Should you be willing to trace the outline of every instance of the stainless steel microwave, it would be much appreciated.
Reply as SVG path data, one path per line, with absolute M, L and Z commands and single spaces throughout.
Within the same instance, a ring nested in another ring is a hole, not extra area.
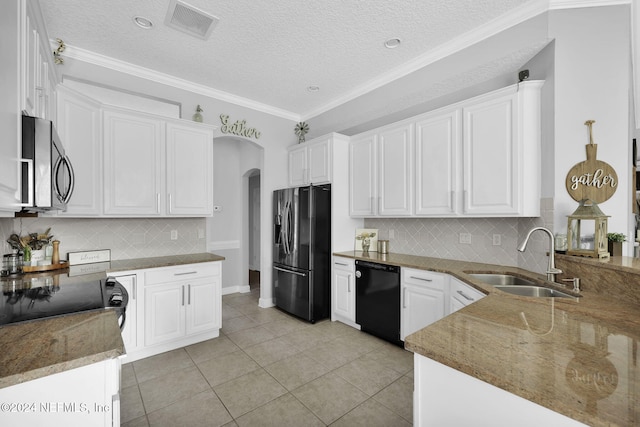
M 65 210 L 73 192 L 75 179 L 71 162 L 67 156 L 52 122 L 44 119 L 22 115 L 22 210 L 28 212 L 36 212 L 52 210 Z

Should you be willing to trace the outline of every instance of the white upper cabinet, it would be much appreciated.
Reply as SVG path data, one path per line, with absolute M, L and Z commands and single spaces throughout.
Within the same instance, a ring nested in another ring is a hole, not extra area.
M 456 189 L 460 179 L 461 168 L 457 160 L 460 156 L 461 146 L 460 125 L 461 127 L 460 110 L 455 109 L 447 111 L 439 111 L 426 115 L 415 124 L 416 140 L 416 188 L 415 211 L 417 215 L 435 215 L 442 216 L 455 215 L 457 211 Z
M 540 91 L 543 82 L 531 81 L 472 99 L 463 105 L 463 133 L 464 177 L 463 210 L 464 215 L 483 216 L 539 216 L 540 180 Z
M 0 18 L 0 37 L 2 41 L 4 62 L 0 68 L 0 129 L 2 129 L 2 139 L 0 139 L 0 216 L 13 216 L 14 212 L 20 210 L 20 182 L 19 178 L 21 150 L 21 85 L 20 81 L 21 67 L 21 55 L 20 51 L 21 29 L 20 23 L 21 15 L 21 3 L 16 0 L 3 2 Z
M 104 166 L 105 170 L 104 211 L 105 215 L 133 215 L 156 216 L 162 213 L 161 205 L 163 201 L 163 173 L 162 166 L 164 162 L 164 122 L 157 118 L 131 112 L 104 110 Z
M 377 155 L 377 136 L 373 134 L 363 136 L 355 137 L 350 141 L 349 166 L 350 216 L 374 216 L 378 213 L 377 182 L 378 178 Z
M 387 127 L 378 133 L 379 156 L 378 160 L 379 174 L 379 200 L 378 204 L 379 208 L 378 214 L 382 216 L 406 216 L 412 214 L 413 169 L 413 124 L 401 124 L 403 125 Z
M 410 215 L 439 217 L 456 216 L 479 217 L 540 216 L 540 91 L 543 81 L 529 81 L 498 90 L 388 126 L 352 137 L 350 164 L 351 216 L 389 216 L 398 217 Z M 412 152 L 415 137 L 415 158 Z
M 413 168 L 413 125 L 404 123 L 387 127 L 355 137 L 351 140 L 350 149 L 350 193 L 351 201 L 350 212 L 351 216 L 406 216 L 412 214 Z
M 93 216 L 102 214 L 102 168 L 101 121 L 101 105 L 97 102 L 74 91 L 61 86 L 58 91 L 58 125 L 57 129 L 68 156 L 73 166 L 76 177 L 73 194 L 67 206 L 66 212 L 58 212 L 57 215 L 64 216 Z
M 57 81 L 53 68 L 53 56 L 45 30 L 38 27 L 36 16 L 40 13 L 36 9 L 35 2 L 21 1 L 22 9 L 21 66 L 23 78 L 21 88 L 21 110 L 28 115 L 55 121 L 55 89 Z
M 298 187 L 313 184 L 319 184 L 330 183 L 332 180 L 332 136 L 326 136 L 311 140 L 307 142 L 293 146 L 288 149 L 289 155 L 289 187 Z
M 167 179 L 168 215 L 199 215 L 204 216 L 211 215 L 213 211 L 213 129 L 208 127 L 196 127 L 190 124 L 175 122 L 168 122 L 166 126 L 167 150 Z

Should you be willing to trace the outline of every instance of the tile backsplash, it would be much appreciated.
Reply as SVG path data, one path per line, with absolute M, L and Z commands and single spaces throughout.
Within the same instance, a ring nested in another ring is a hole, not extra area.
M 0 219 L 0 234 L 4 248 L 3 254 L 10 252 L 10 246 L 5 242 L 11 233 L 25 235 L 34 232 L 42 233 L 51 226 L 51 233 L 60 243 L 61 258 L 66 258 L 66 253 L 71 252 L 104 249 L 111 249 L 111 260 L 153 257 L 170 255 L 206 252 L 206 223 L 204 218 L 126 218 L 120 219 L 108 218 L 76 218 L 72 219 L 62 218 L 41 217 L 37 218 L 10 218 Z M 177 240 L 171 240 L 171 231 L 177 231 Z
M 533 234 L 525 252 L 521 253 L 517 251 L 518 244 L 523 240 L 530 229 L 536 226 L 544 226 L 553 231 L 553 199 L 541 199 L 541 217 L 537 218 L 373 218 L 365 219 L 365 227 L 379 229 L 379 239 L 386 239 L 390 241 L 390 252 L 458 260 L 516 266 L 538 273 L 546 271 L 547 262 L 548 238 L 544 233 L 538 232 Z M 469 235 L 471 243 L 461 243 L 461 234 Z

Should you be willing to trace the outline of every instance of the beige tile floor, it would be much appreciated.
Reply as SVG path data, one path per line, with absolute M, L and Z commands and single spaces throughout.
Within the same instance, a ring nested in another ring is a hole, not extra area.
M 123 365 L 121 400 L 121 421 L 123 426 L 380 426 L 410 426 L 412 422 L 413 364 L 412 353 L 342 324 L 325 320 L 313 325 L 290 316 L 274 308 L 263 309 L 256 306 L 260 290 L 254 289 L 249 293 L 223 296 L 223 327 L 218 338 Z

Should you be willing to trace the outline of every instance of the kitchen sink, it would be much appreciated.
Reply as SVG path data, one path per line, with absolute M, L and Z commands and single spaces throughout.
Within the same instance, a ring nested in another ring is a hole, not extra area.
M 540 297 L 555 297 L 576 298 L 573 296 L 563 292 L 541 286 L 537 286 L 534 282 L 517 276 L 506 274 L 480 273 L 474 273 L 468 275 L 505 292 L 519 296 Z
M 548 288 L 538 286 L 518 285 L 512 285 L 502 286 L 498 285 L 494 287 L 502 291 L 512 294 L 521 296 L 538 297 L 557 297 L 574 298 L 573 296 L 560 291 Z
M 536 286 L 536 284 L 532 281 L 524 279 L 520 277 L 507 274 L 479 273 L 473 273 L 468 275 L 479 280 L 487 284 L 495 286 Z

